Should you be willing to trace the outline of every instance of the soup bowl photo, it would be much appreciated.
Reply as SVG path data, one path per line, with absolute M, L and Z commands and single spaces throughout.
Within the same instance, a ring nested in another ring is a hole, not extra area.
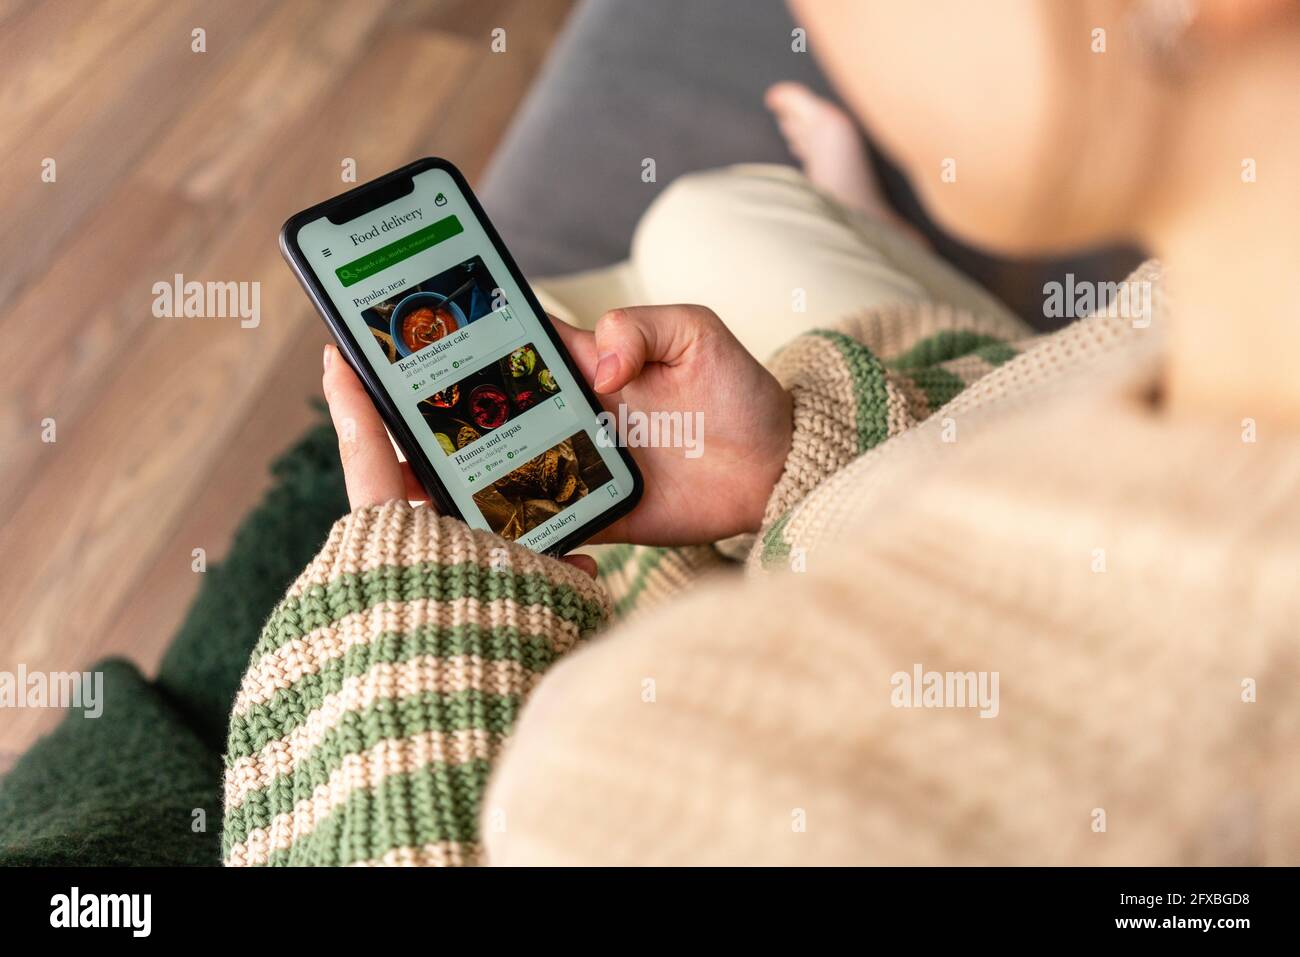
M 390 317 L 390 334 L 400 357 L 407 357 L 466 325 L 468 320 L 460 307 L 441 294 L 430 292 L 417 292 L 409 295 L 398 302 Z

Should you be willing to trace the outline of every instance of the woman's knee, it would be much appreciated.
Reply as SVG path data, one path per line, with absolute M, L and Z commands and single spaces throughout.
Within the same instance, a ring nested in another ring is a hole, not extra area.
M 634 259 L 665 247 L 676 250 L 703 242 L 714 243 L 738 227 L 752 229 L 757 219 L 769 217 L 774 208 L 795 203 L 802 205 L 816 199 L 812 189 L 800 172 L 790 167 L 773 164 L 743 164 L 689 173 L 679 177 L 661 192 L 643 215 L 633 237 L 632 250 Z

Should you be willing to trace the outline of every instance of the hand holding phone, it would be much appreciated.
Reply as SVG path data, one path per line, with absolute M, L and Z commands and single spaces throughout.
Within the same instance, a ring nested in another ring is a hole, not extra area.
M 539 551 L 560 555 L 635 508 L 642 491 L 641 474 L 628 450 L 606 439 L 595 398 L 459 171 L 443 159 L 423 159 L 289 218 L 281 232 L 281 250 L 334 335 L 342 355 L 372 400 L 381 422 L 403 450 L 413 475 L 440 511 Z
M 552 320 L 582 374 L 592 383 L 611 424 L 628 431 L 628 423 L 657 415 L 668 422 L 680 415 L 687 442 L 632 443 L 637 462 L 645 477 L 646 491 L 638 508 L 601 531 L 593 540 L 658 545 L 703 544 L 759 529 L 764 510 L 788 457 L 793 429 L 791 396 L 770 372 L 749 353 L 713 311 L 698 304 L 626 307 L 604 315 L 592 333 Z
M 395 500 L 404 500 L 434 508 L 425 490 L 407 462 L 399 459 L 374 403 L 355 374 L 332 343 L 324 347 L 322 387 L 339 441 L 340 456 L 350 507 L 354 510 Z M 596 568 L 594 560 L 585 555 L 568 555 L 559 558 L 595 578 Z
M 458 173 L 442 160 L 424 160 L 291 218 L 281 234 L 284 252 L 343 349 L 347 368 L 326 369 L 325 379 L 353 507 L 395 498 L 430 499 L 440 510 L 539 550 L 558 554 L 585 540 L 696 545 L 755 530 L 791 446 L 791 397 L 708 308 L 684 305 L 624 308 L 603 316 L 592 333 L 546 318 Z M 651 479 L 644 503 L 632 511 L 644 488 L 638 461 Z M 399 465 L 386 433 L 402 446 L 408 461 Z M 339 248 L 350 252 L 333 266 Z
M 718 424 L 692 448 L 654 446 L 637 449 L 637 461 L 648 482 L 639 508 L 598 533 L 592 540 L 664 545 L 708 543 L 759 527 L 764 508 L 788 456 L 792 430 L 792 399 L 771 374 L 749 354 L 711 310 L 697 305 L 622 308 L 601 318 L 594 333 L 551 319 L 581 372 L 616 420 L 619 407 L 630 413 L 699 412 L 702 421 Z M 414 501 L 428 498 L 408 465 L 398 460 L 373 404 L 346 363 L 331 364 L 332 346 L 327 346 L 323 388 L 338 435 L 350 502 L 353 509 L 402 497 Z M 697 494 L 700 486 L 714 490 L 713 494 Z

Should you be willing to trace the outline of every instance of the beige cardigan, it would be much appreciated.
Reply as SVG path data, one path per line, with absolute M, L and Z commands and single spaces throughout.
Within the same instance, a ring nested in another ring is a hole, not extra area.
M 928 304 L 879 308 L 793 341 L 774 366 L 795 397 L 795 445 L 743 574 L 709 546 L 673 551 L 618 549 L 597 583 L 567 565 L 398 501 L 343 518 L 266 625 L 234 706 L 226 761 L 224 855 L 229 864 L 695 864 L 1300 863 L 1297 571 L 1300 560 L 1300 438 L 1245 430 L 1240 422 L 1169 421 L 1150 401 L 1165 306 L 1158 296 L 1151 325 L 1097 317 L 1036 341 L 999 321 Z M 1153 265 L 1132 279 L 1158 281 Z
M 1273 434 L 1244 442 L 1241 422 L 1169 421 L 1149 401 L 1165 307 L 1158 297 L 1155 323 L 1143 330 L 1124 320 L 1089 319 L 1039 342 L 971 387 L 941 412 L 855 461 L 804 499 L 784 528 L 796 569 L 759 570 L 758 547 L 745 580 L 720 580 L 634 620 L 556 666 L 530 700 L 494 777 L 481 815 L 488 860 L 496 864 L 1275 864 L 1300 862 L 1300 683 L 1300 436 Z M 898 707 L 898 675 L 926 671 L 999 675 L 997 716 L 983 720 L 974 708 Z M 1159 279 L 1152 265 L 1133 278 Z

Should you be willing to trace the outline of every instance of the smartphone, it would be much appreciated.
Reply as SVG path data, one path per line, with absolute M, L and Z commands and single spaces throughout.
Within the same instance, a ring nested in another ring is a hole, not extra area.
M 630 454 L 601 427 L 600 406 L 460 172 L 446 160 L 427 157 L 292 216 L 280 231 L 282 252 L 372 398 L 390 432 L 439 510 L 542 553 L 563 554 L 631 510 L 640 498 L 643 480 Z

